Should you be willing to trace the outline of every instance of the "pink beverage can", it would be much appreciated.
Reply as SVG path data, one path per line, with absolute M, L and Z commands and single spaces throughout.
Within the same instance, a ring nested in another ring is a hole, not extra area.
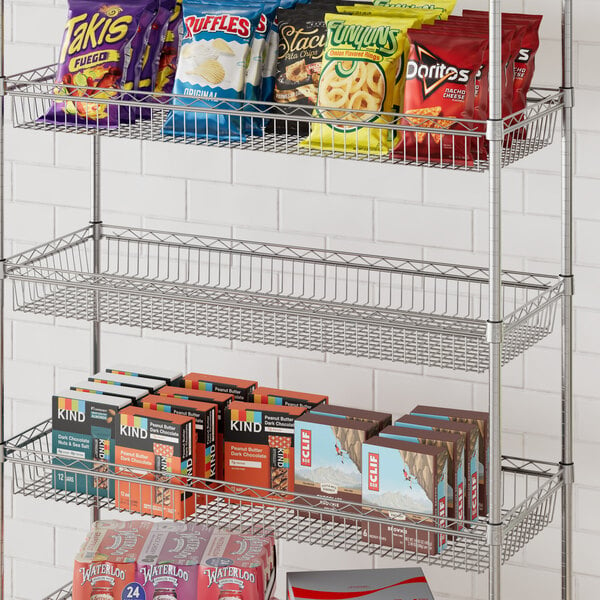
M 211 534 L 211 529 L 201 525 L 177 523 L 161 523 L 154 525 L 152 533 L 148 538 L 138 561 L 136 582 L 144 589 L 146 600 L 196 600 L 198 596 L 198 579 L 199 565 Z
M 215 530 L 205 551 L 200 571 L 199 591 L 203 600 L 264 600 L 269 579 L 268 572 L 270 560 L 268 546 L 264 538 L 243 536 Z

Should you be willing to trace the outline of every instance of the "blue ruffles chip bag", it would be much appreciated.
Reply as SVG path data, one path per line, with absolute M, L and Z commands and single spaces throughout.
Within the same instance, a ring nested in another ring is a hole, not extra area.
M 183 24 L 184 30 L 174 89 L 174 94 L 181 96 L 173 98 L 173 106 L 224 108 L 228 110 L 241 110 L 243 103 L 235 101 L 243 100 L 245 92 L 245 76 L 250 54 L 252 40 L 263 11 L 262 4 L 225 3 L 217 5 L 197 0 L 183 0 Z M 178 110 L 174 108 L 169 114 L 163 127 L 164 135 L 239 142 L 245 140 L 241 116 L 189 110 Z

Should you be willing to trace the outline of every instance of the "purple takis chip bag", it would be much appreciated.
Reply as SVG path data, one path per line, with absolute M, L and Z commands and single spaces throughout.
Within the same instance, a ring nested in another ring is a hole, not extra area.
M 144 589 L 146 599 L 162 597 L 195 600 L 198 596 L 199 565 L 211 536 L 211 529 L 202 525 L 174 523 L 154 524 L 151 534 L 148 537 L 138 560 L 136 581 Z
M 150 27 L 146 48 L 141 58 L 141 71 L 137 90 L 142 91 L 152 92 L 155 87 L 161 50 L 162 50 L 170 18 L 175 8 L 176 0 L 160 0 L 160 4 L 155 18 Z M 142 108 L 141 113 L 142 118 L 151 118 L 151 110 L 147 108 Z M 143 95 L 138 95 L 138 98 L 143 101 L 149 100 Z
M 129 122 L 128 107 L 110 106 L 101 101 L 119 97 L 123 83 L 128 75 L 132 45 L 141 18 L 148 5 L 146 1 L 127 1 L 110 5 L 89 0 L 69 0 L 69 12 L 61 47 L 56 81 L 61 87 L 55 88 L 55 94 L 63 97 L 54 101 L 52 107 L 40 121 L 61 123 L 70 125 L 117 126 L 121 121 Z
M 180 96 L 173 99 L 173 105 L 188 105 L 192 107 L 215 107 L 227 110 L 241 110 L 244 94 L 246 66 L 249 58 L 251 41 L 262 14 L 262 5 L 225 4 L 219 5 L 205 3 L 200 1 L 184 0 L 184 34 L 178 63 L 174 93 Z M 172 110 L 163 127 L 163 134 L 223 141 L 245 141 L 240 116 L 234 115 Z M 220 102 L 229 99 L 233 102 Z
M 181 39 L 182 7 L 182 0 L 176 0 L 175 6 L 170 16 L 163 46 L 161 50 L 158 66 L 158 71 L 154 91 L 158 93 L 170 94 L 173 90 L 177 65 L 177 61 Z

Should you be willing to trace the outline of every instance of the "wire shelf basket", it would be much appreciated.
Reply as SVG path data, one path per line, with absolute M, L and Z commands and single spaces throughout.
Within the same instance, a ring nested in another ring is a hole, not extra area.
M 71 600 L 72 596 L 72 583 L 70 582 L 55 591 L 49 595 L 43 598 L 43 600 Z
M 56 64 L 7 77 L 7 92 L 12 98 L 13 123 L 16 127 L 81 134 L 99 134 L 112 137 L 150 141 L 173 142 L 281 153 L 466 170 L 483 171 L 488 168 L 486 133 L 486 122 L 434 116 L 421 117 L 319 107 L 320 113 L 328 118 L 317 117 L 313 106 L 287 106 L 273 103 L 199 98 L 195 100 L 185 96 L 146 94 L 111 90 L 112 98 L 98 97 L 98 89 L 55 83 Z M 558 113 L 563 104 L 563 93 L 557 89 L 537 88 L 531 90 L 528 107 L 504 118 L 503 167 L 552 144 Z M 334 144 L 331 130 L 322 130 L 311 142 L 308 137 L 311 124 L 331 124 L 344 137 Z M 73 97 L 73 115 L 56 118 L 53 106 Z M 174 102 L 183 127 L 179 133 L 165 125 Z M 372 141 L 366 145 L 359 143 L 359 132 L 369 130 Z M 407 152 L 407 136 L 415 137 L 415 149 Z M 103 126 L 96 118 L 100 111 L 109 113 Z
M 100 273 L 94 274 L 93 229 L 88 227 L 7 259 L 7 274 L 14 281 L 13 292 L 15 310 L 39 314 L 122 325 L 323 352 L 479 372 L 488 369 L 488 345 L 486 338 L 488 279 L 487 269 L 316 249 L 104 225 L 100 236 Z M 507 271 L 503 272 L 504 341 L 503 364 L 510 361 L 549 334 L 554 328 L 557 302 L 564 287 L 559 277 Z
M 314 496 L 188 477 L 183 485 L 165 482 L 160 472 L 140 470 L 140 475 L 150 475 L 150 479 L 130 478 L 118 472 L 114 465 L 102 470 L 102 477 L 117 482 L 126 482 L 127 489 L 150 487 L 194 494 L 197 501 L 196 507 L 182 514 L 182 519 L 245 534 L 273 534 L 280 539 L 384 557 L 395 558 L 480 573 L 488 568 L 489 553 L 486 518 L 471 522 L 395 510 L 393 519 L 372 507 L 351 502 L 342 502 L 335 509 L 316 506 Z M 72 490 L 56 489 L 54 483 L 69 474 L 91 474 L 97 465 L 93 460 L 69 459 L 52 453 L 51 424 L 48 420 L 7 441 L 7 460 L 13 464 L 13 493 L 60 502 L 118 510 L 127 514 L 139 514 L 110 499 L 90 490 L 92 477 L 71 477 Z M 557 464 L 503 456 L 502 482 L 503 488 L 503 562 L 508 560 L 553 520 L 558 492 L 564 479 Z M 420 546 L 436 543 L 441 536 L 447 539 L 447 549 L 438 553 L 417 552 L 414 547 L 416 539 Z M 163 500 L 162 511 L 153 515 L 170 519 L 168 500 Z M 163 491 L 162 498 L 168 498 L 169 494 Z

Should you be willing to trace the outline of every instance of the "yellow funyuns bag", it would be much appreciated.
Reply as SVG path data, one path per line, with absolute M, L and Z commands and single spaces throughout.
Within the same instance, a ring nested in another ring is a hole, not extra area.
M 424 8 L 414 9 L 388 5 L 356 4 L 352 6 L 345 5 L 336 7 L 337 13 L 361 15 L 386 16 L 391 16 L 399 18 L 413 18 L 417 20 L 420 25 L 429 24 L 433 25 L 440 17 L 443 11 L 438 9 L 428 9 Z
M 327 37 L 319 83 L 317 105 L 313 115 L 338 122 L 312 123 L 310 136 L 300 143 L 302 147 L 330 149 L 380 155 L 386 154 L 393 143 L 391 132 L 383 127 L 366 127 L 356 123 L 386 124 L 392 119 L 389 115 L 377 114 L 392 112 L 399 93 L 400 83 L 405 81 L 405 54 L 408 48 L 407 25 L 406 20 L 386 17 L 333 14 L 326 14 Z
M 443 11 L 442 15 L 438 18 L 446 20 L 453 10 L 456 4 L 456 0 L 374 0 L 374 5 L 379 6 L 393 6 L 414 9 L 422 8 L 433 9 L 438 9 Z

